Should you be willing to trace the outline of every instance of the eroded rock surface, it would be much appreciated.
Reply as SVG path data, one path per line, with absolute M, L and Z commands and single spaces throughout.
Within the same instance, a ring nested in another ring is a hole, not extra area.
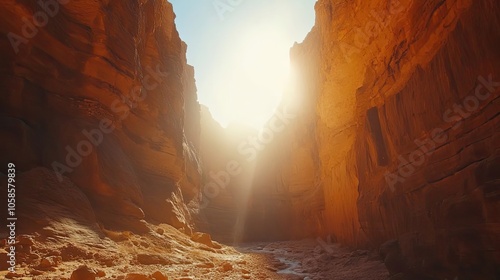
M 288 209 L 282 214 L 254 214 L 254 219 L 271 218 L 273 225 L 288 219 L 290 228 L 298 220 L 310 223 L 317 217 L 325 220 L 319 232 L 331 233 L 341 243 L 356 247 L 375 247 L 390 239 L 397 239 L 409 269 L 425 274 L 451 279 L 459 275 L 476 279 L 492 279 L 499 276 L 500 250 L 498 214 L 499 194 L 499 88 L 500 75 L 498 46 L 500 42 L 500 7 L 497 1 L 370 1 L 366 2 L 321 0 L 316 3 L 316 24 L 304 42 L 293 48 L 291 58 L 298 66 L 299 100 L 312 100 L 313 104 L 306 103 L 298 112 L 298 121 L 291 124 L 291 139 L 275 145 L 276 161 L 268 164 L 275 171 L 265 176 L 266 168 L 258 175 L 265 175 L 256 187 L 268 195 L 277 195 L 263 207 Z M 309 220 L 300 211 L 302 206 L 294 206 L 285 194 L 292 195 L 301 182 L 305 183 L 303 193 L 312 192 L 319 184 L 323 195 L 302 203 L 313 205 Z M 292 180 L 288 170 L 296 170 L 296 174 L 308 174 L 308 178 Z M 264 233 L 275 234 L 274 229 L 262 229 Z M 262 192 L 253 197 L 263 197 Z
M 38 166 L 54 172 L 60 182 L 71 181 L 88 200 L 97 220 L 107 227 L 145 231 L 144 219 L 174 224 L 187 230 L 193 226 L 186 204 L 195 197 L 198 191 L 201 173 L 198 156 L 199 130 L 199 105 L 197 101 L 193 67 L 186 65 L 186 46 L 180 39 L 175 27 L 172 5 L 165 1 L 46 1 L 48 6 L 44 8 L 35 2 L 9 0 L 2 3 L 0 24 L 1 96 L 0 136 L 2 140 L 0 164 L 5 167 L 8 162 L 15 162 L 18 175 Z M 34 13 L 48 13 L 48 21 L 40 25 Z M 57 195 L 56 180 L 47 194 L 40 194 L 40 198 Z M 31 185 L 24 188 L 37 188 Z

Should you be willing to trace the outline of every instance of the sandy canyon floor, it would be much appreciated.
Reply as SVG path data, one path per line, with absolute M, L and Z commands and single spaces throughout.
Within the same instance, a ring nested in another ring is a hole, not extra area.
M 320 240 L 306 240 L 281 242 L 244 244 L 236 247 L 229 247 L 210 240 L 207 235 L 188 236 L 167 225 L 152 226 L 153 231 L 145 235 L 137 235 L 127 232 L 96 231 L 69 221 L 65 221 L 53 224 L 34 234 L 18 236 L 16 273 L 8 273 L 3 266 L 0 277 L 10 279 L 125 279 L 129 280 L 152 279 L 175 279 L 179 280 L 200 279 L 363 279 L 371 280 L 386 279 L 389 274 L 375 252 L 363 251 L 353 251 L 336 244 L 328 244 Z M 1 250 L 0 255 L 4 264 L 6 256 L 6 250 Z M 1 243 L 5 249 L 5 240 Z

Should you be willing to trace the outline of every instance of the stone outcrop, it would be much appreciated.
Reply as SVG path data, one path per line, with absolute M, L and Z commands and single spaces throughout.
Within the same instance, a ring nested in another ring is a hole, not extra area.
M 2 140 L 0 164 L 7 167 L 7 162 L 15 162 L 19 177 L 39 174 L 30 170 L 36 167 L 46 173 L 50 170 L 63 185 L 74 185 L 87 197 L 97 221 L 107 227 L 146 231 L 144 219 L 171 223 L 188 230 L 191 226 L 189 212 L 185 204 L 197 195 L 201 173 L 198 159 L 199 127 L 199 105 L 197 101 L 193 67 L 186 65 L 186 46 L 180 39 L 174 24 L 174 15 L 171 4 L 165 1 L 38 1 L 46 3 L 43 7 L 35 1 L 3 0 L 0 24 L 0 71 L 3 75 L 0 79 L 0 136 Z M 39 196 L 56 196 L 57 188 L 51 187 L 51 191 Z M 51 178 L 49 186 L 57 185 Z M 19 188 L 37 188 L 26 185 Z M 31 178 L 33 185 L 38 182 Z
M 306 232 L 279 230 L 277 235 L 283 237 L 299 237 L 305 234 L 330 234 L 341 243 L 355 247 L 375 247 L 388 240 L 397 239 L 409 270 L 449 279 L 459 275 L 476 279 L 493 279 L 500 261 L 499 225 L 498 220 L 500 166 L 498 82 L 500 75 L 498 46 L 500 42 L 500 7 L 497 1 L 454 1 L 355 1 L 319 0 L 316 5 L 316 24 L 305 41 L 291 49 L 291 61 L 296 66 L 295 94 L 285 94 L 284 103 L 291 95 L 303 106 L 297 109 L 297 121 L 291 122 L 283 139 L 271 144 L 274 148 L 270 155 L 263 153 L 260 157 L 264 165 L 256 175 L 253 199 L 266 197 L 270 200 L 258 207 L 252 217 L 261 228 L 261 236 L 276 235 L 276 228 L 289 229 L 300 223 L 310 224 L 316 219 L 323 221 L 319 227 L 306 226 Z M 310 200 L 288 198 L 301 191 L 303 195 L 312 191 L 321 186 L 321 194 Z M 262 228 L 263 224 L 273 224 L 273 228 Z M 313 211 L 308 215 L 304 215 L 305 208 Z

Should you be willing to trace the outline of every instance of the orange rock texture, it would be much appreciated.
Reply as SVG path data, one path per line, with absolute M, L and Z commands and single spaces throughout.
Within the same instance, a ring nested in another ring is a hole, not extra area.
M 19 174 L 38 166 L 54 173 L 61 184 L 76 185 L 88 199 L 99 222 L 110 228 L 122 228 L 146 231 L 145 219 L 169 223 L 188 232 L 192 225 L 186 205 L 198 192 L 201 171 L 197 154 L 199 138 L 199 105 L 197 101 L 193 67 L 186 65 L 186 46 L 180 39 L 175 27 L 172 5 L 165 1 L 54 1 L 24 1 L 9 0 L 2 1 L 0 25 L 0 70 L 1 146 L 0 164 L 5 167 L 8 162 L 15 162 Z M 58 181 L 51 178 L 48 185 L 57 185 Z M 39 178 L 41 186 L 47 184 L 44 178 Z
M 186 233 L 192 233 L 194 212 L 198 229 L 210 231 L 216 240 L 233 241 L 291 239 L 326 235 L 341 243 L 356 248 L 374 248 L 391 239 L 383 253 L 390 271 L 415 272 L 440 279 L 498 279 L 500 258 L 500 136 L 499 93 L 500 81 L 500 2 L 495 0 L 409 0 L 371 1 L 317 0 L 315 25 L 304 41 L 290 49 L 293 78 L 276 113 L 260 132 L 233 125 L 223 130 L 197 102 L 193 67 L 186 64 L 186 47 L 175 29 L 173 8 L 167 1 L 149 0 L 43 1 L 4 0 L 1 5 L 0 30 L 0 166 L 15 163 L 19 182 L 19 233 L 42 227 L 52 236 L 63 232 L 64 226 L 70 219 L 94 232 L 117 230 L 148 231 L 152 226 L 145 221 L 167 223 Z M 195 234 L 201 240 L 213 242 L 203 234 Z M 153 263 L 167 259 L 154 257 Z
M 297 73 L 292 89 L 285 97 L 300 101 L 296 119 L 288 127 L 288 135 L 274 145 L 276 156 L 261 156 L 267 164 L 256 177 L 259 182 L 254 188 L 270 195 L 284 193 L 262 207 L 269 209 L 286 209 L 285 214 L 274 217 L 272 224 L 286 223 L 285 229 L 301 224 L 306 228 L 291 236 L 317 233 L 330 234 L 343 244 L 356 247 L 373 247 L 391 239 L 398 239 L 401 251 L 409 268 L 435 276 L 454 277 L 459 274 L 476 279 L 493 279 L 500 261 L 499 187 L 500 161 L 499 120 L 500 54 L 500 6 L 498 1 L 447 0 L 443 1 L 353 1 L 319 0 L 316 5 L 316 23 L 304 42 L 292 48 L 291 59 Z M 321 186 L 322 193 L 311 200 L 300 199 Z M 275 228 L 263 229 L 260 222 L 262 230 L 274 235 Z M 290 231 L 282 231 L 282 236 L 290 236 Z M 255 214 L 253 218 L 263 220 L 262 215 Z M 315 220 L 323 221 L 315 228 Z M 302 190 L 303 196 L 293 197 Z M 259 193 L 256 197 L 267 197 Z

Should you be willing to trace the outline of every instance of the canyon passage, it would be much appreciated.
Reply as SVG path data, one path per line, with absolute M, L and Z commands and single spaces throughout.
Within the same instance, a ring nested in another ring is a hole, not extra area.
M 287 59 L 292 70 L 279 96 L 277 107 L 269 117 L 258 114 L 261 127 L 235 123 L 220 124 L 220 112 L 199 101 L 205 89 L 195 77 L 196 66 L 188 65 L 187 49 L 202 46 L 207 36 L 190 45 L 180 39 L 193 34 L 180 32 L 174 10 L 182 5 L 176 0 L 39 0 L 3 0 L 0 9 L 0 172 L 1 184 L 0 277 L 7 279 L 180 279 L 420 279 L 500 280 L 500 1 L 490 0 L 372 0 L 366 1 L 316 0 L 314 25 L 301 42 L 291 43 Z M 218 24 L 232 25 L 257 1 L 205 1 Z M 287 76 L 271 67 L 263 67 L 260 79 L 270 81 Z M 236 98 L 223 101 L 230 106 L 242 103 L 241 112 L 254 103 Z M 283 8 L 300 3 L 275 0 Z M 280 10 L 268 8 L 265 13 L 278 15 Z M 225 65 L 218 63 L 210 70 L 215 73 Z M 251 59 L 241 59 L 242 65 L 253 65 Z M 272 32 L 272 25 L 261 29 L 261 33 Z

